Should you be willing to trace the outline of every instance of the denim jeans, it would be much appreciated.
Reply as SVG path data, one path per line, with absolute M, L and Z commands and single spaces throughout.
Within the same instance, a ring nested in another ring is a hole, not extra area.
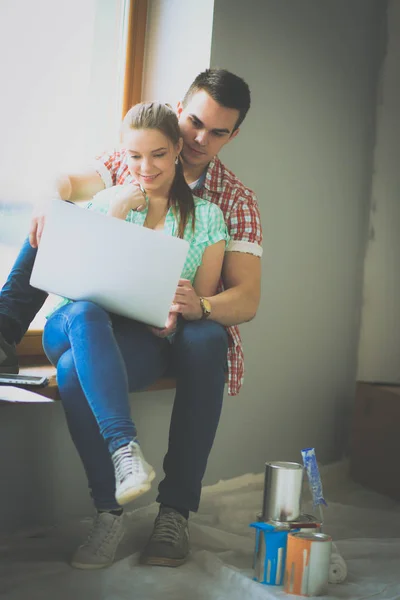
M 15 262 L 8 278 L 1 291 L 0 298 L 0 328 L 2 332 L 10 342 L 19 343 L 29 327 L 30 324 L 44 303 L 47 297 L 47 293 L 30 286 L 29 282 L 37 250 L 31 246 L 28 239 L 26 239 Z
M 196 511 L 199 505 L 202 480 L 219 421 L 223 397 L 227 348 L 227 334 L 222 326 L 211 321 L 182 322 L 172 342 L 156 337 L 145 325 L 129 319 L 109 314 L 94 303 L 81 301 L 64 306 L 51 316 L 45 328 L 43 342 L 46 353 L 57 369 L 58 385 L 70 432 L 84 466 L 95 507 L 100 510 L 116 508 L 114 471 L 110 453 L 136 436 L 135 427 L 130 417 L 129 392 L 142 390 L 164 374 L 172 372 L 177 376 L 177 386 L 170 426 L 168 451 L 164 460 L 165 479 L 159 485 L 158 501 L 164 504 Z

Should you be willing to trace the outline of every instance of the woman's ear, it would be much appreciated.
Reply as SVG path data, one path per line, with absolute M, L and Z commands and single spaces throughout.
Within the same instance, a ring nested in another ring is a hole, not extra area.
M 179 138 L 179 140 L 177 144 L 176 149 L 179 155 L 181 153 L 183 146 L 183 138 L 181 138 L 183 137 Z
M 183 110 L 183 106 L 180 100 L 177 105 L 176 111 L 178 118 L 178 120 Z

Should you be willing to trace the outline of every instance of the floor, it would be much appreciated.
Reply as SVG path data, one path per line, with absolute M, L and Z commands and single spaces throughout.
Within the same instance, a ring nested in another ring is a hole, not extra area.
M 201 508 L 198 514 L 189 520 L 193 550 L 191 560 L 185 565 L 177 569 L 138 566 L 138 553 L 150 531 L 156 511 L 155 504 L 129 513 L 127 534 L 120 547 L 116 561 L 112 567 L 100 571 L 84 572 L 68 567 L 68 558 L 89 527 L 91 520 L 64 523 L 51 529 L 27 532 L 0 538 L 0 597 L 9 600 L 72 600 L 83 598 L 87 600 L 195 600 L 258 600 L 289 597 L 279 588 L 265 586 L 253 581 L 251 567 L 254 544 L 254 532 L 247 526 L 261 509 L 263 478 L 262 474 L 248 474 L 204 489 Z M 348 576 L 346 582 L 336 585 L 330 583 L 326 599 L 400 599 L 400 504 L 367 490 L 351 482 L 347 474 L 347 462 L 324 467 L 321 471 L 325 496 L 329 505 L 325 512 L 324 532 L 331 534 L 348 567 Z M 313 512 L 307 491 L 303 499 L 303 512 Z

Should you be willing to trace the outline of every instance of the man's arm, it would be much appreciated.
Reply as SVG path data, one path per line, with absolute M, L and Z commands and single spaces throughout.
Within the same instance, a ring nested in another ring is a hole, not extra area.
M 211 296 L 206 296 L 211 305 L 211 314 L 208 318 L 225 326 L 237 325 L 251 320 L 255 316 L 260 300 L 261 276 L 261 258 L 247 253 L 230 251 L 225 253 L 222 275 L 226 289 L 221 293 Z M 175 304 L 171 307 L 171 311 L 181 313 L 186 320 L 200 320 L 203 316 L 199 297 L 189 282 L 185 282 L 183 291 L 186 299 L 182 300 L 182 293 L 174 299 Z
M 262 237 L 261 219 L 255 194 L 249 189 L 244 190 L 238 187 L 233 206 L 227 218 L 227 224 L 230 236 L 230 241 L 225 255 L 222 272 L 222 278 L 225 290 L 219 294 L 209 298 L 211 306 L 211 313 L 210 318 L 226 326 L 237 325 L 249 321 L 255 317 L 260 300 L 261 292 L 261 271 Z
M 255 195 L 249 189 L 244 193 L 240 190 L 228 218 L 227 224 L 230 235 L 230 240 L 224 259 L 222 271 L 222 278 L 225 290 L 218 294 L 204 296 L 211 302 L 211 313 L 208 318 L 226 326 L 237 325 L 251 320 L 257 312 L 261 293 L 261 271 L 262 239 L 261 220 Z M 203 315 L 201 309 L 199 297 L 192 288 L 191 292 L 187 291 L 187 301 L 184 310 L 180 311 L 185 319 L 190 320 L 201 319 Z
M 255 317 L 259 305 L 261 293 L 261 258 L 247 253 L 230 251 L 225 253 L 225 257 L 222 272 L 222 277 L 226 289 L 222 292 L 212 297 L 208 298 L 211 304 L 212 310 L 209 318 L 225 326 L 236 325 L 249 321 Z
M 97 193 L 105 189 L 104 181 L 97 171 L 93 169 L 83 173 L 72 175 L 65 175 L 58 178 L 55 185 L 56 192 L 62 200 L 78 201 L 88 199 L 92 197 Z
M 81 174 L 60 176 L 55 183 L 54 195 L 59 197 L 63 200 L 68 200 L 73 202 L 90 198 L 98 192 L 106 188 L 101 176 L 93 169 L 92 169 Z M 46 210 L 45 206 L 41 205 L 35 208 L 31 221 L 29 233 L 29 240 L 32 247 L 36 248 L 40 241 L 45 221 L 45 216 Z

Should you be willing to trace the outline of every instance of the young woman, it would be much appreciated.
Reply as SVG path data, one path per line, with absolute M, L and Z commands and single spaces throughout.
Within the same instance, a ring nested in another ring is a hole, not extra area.
M 92 302 L 66 300 L 51 314 L 44 331 L 43 344 L 48 357 L 57 368 L 58 385 L 72 437 L 85 467 L 94 503 L 98 511 L 115 513 L 119 508 L 148 490 L 155 475 L 153 468 L 146 462 L 140 447 L 135 426 L 130 416 L 129 389 L 140 389 L 137 361 L 137 345 L 130 344 L 130 339 L 137 338 L 138 328 L 149 329 L 145 325 L 108 313 Z M 228 233 L 221 210 L 215 205 L 194 196 L 184 178 L 179 156 L 182 146 L 177 116 L 167 105 L 156 103 L 143 103 L 135 106 L 128 112 L 123 122 L 122 134 L 130 173 L 138 185 L 115 186 L 98 193 L 87 207 L 159 231 L 186 239 L 191 243 L 181 277 L 190 281 L 199 297 L 214 296 L 219 281 Z M 89 427 L 98 427 L 104 441 L 104 452 L 111 455 L 116 484 L 115 499 L 97 483 L 102 479 L 101 472 L 109 462 L 85 446 L 85 433 Z M 153 335 L 143 336 L 143 343 L 152 343 L 151 338 L 157 341 L 159 352 L 166 352 L 167 345 L 175 343 L 173 334 L 178 322 L 176 308 L 185 304 L 184 281 L 178 288 L 173 309 L 164 330 L 151 329 Z M 121 256 L 121 261 L 140 260 L 140 256 Z M 186 311 L 185 318 L 190 320 L 190 311 Z M 88 405 L 92 414 L 89 420 Z

